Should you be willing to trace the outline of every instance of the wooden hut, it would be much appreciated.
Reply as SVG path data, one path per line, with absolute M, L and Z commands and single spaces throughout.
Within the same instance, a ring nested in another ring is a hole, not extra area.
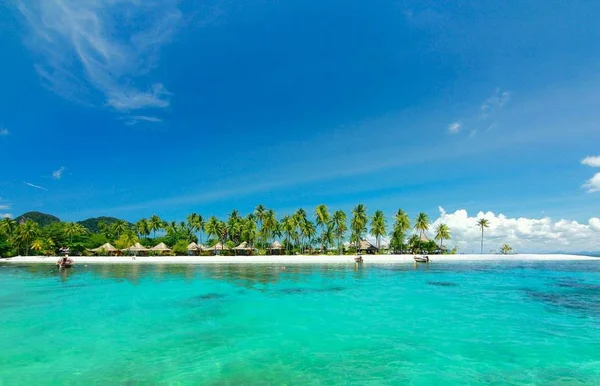
M 358 253 L 367 254 L 374 254 L 378 252 L 378 248 L 366 240 L 362 239 L 360 243 L 359 250 L 358 248 Z
M 138 242 L 128 248 L 123 249 L 122 251 L 131 254 L 135 255 L 147 253 L 149 249 L 145 247 Z
M 121 251 L 109 243 L 106 243 L 97 248 L 91 249 L 89 251 L 97 254 L 102 253 L 103 253 L 107 255 L 115 255 L 117 254 Z
M 269 253 L 269 254 L 274 255 L 274 254 L 279 255 L 284 251 L 284 248 L 280 242 L 276 240 L 277 241 L 274 241 L 268 249 Z
M 214 245 L 211 247 L 209 247 L 205 248 L 205 251 L 209 251 L 214 252 L 214 255 L 220 254 L 223 250 L 224 251 L 231 249 L 224 245 L 219 241 Z
M 237 256 L 238 255 L 251 255 L 254 248 L 250 247 L 248 243 L 245 241 L 239 245 L 234 248 L 233 249 Z
M 150 249 L 152 251 L 162 253 L 167 253 L 171 251 L 171 249 L 164 243 L 162 242 L 158 244 Z

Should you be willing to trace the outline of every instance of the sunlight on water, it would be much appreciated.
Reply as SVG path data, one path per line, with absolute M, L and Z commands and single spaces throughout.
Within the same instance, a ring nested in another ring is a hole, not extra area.
M 600 384 L 600 265 L 595 262 L 544 262 L 516 263 L 472 262 L 423 265 L 337 266 L 318 265 L 278 266 L 240 265 L 203 266 L 119 265 L 79 266 L 64 273 L 43 265 L 20 266 L 0 265 L 0 325 L 0 384 L 63 384 L 95 382 L 99 384 L 193 383 L 210 384 L 363 384 L 367 382 L 397 384 Z

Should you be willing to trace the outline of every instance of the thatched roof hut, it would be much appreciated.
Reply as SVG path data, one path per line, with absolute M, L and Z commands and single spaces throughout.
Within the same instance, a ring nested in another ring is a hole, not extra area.
M 149 249 L 145 247 L 138 242 L 128 248 L 123 249 L 124 252 L 144 252 L 149 251 Z
M 224 245 L 219 241 L 214 245 L 211 247 L 206 247 L 205 250 L 208 251 L 218 251 L 229 250 L 230 248 Z
M 430 240 L 424 233 L 420 235 L 419 238 L 421 242 L 429 242 Z
M 245 251 L 252 250 L 252 249 L 246 241 L 244 241 L 239 245 L 233 248 L 234 250 L 241 251 Z
M 284 249 L 282 245 L 279 241 L 278 242 L 277 240 L 273 242 L 269 248 L 269 249 L 274 250 L 282 250 Z
M 187 246 L 187 250 L 190 251 L 199 251 L 200 249 L 198 245 L 194 242 L 192 242 Z
M 109 243 L 105 243 L 99 247 L 92 249 L 88 250 L 95 253 L 99 252 L 104 251 L 108 253 L 112 253 L 120 251 L 115 247 L 113 246 Z
M 370 254 L 378 252 L 378 248 L 366 240 L 362 239 L 364 240 L 361 240 L 358 252 L 363 253 L 368 253 Z
M 172 250 L 164 243 L 162 242 L 151 248 L 152 251 L 165 252 L 169 252 Z

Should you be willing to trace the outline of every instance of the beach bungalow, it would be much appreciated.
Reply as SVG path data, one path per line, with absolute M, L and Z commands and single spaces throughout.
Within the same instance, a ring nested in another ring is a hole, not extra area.
M 162 253 L 167 253 L 171 251 L 171 250 L 167 245 L 162 242 L 158 244 L 150 249 L 150 251 Z
M 214 252 L 214 255 L 218 255 L 223 251 L 231 250 L 226 246 L 224 245 L 219 241 L 214 246 L 205 248 L 205 251 L 209 251 Z
M 199 255 L 201 251 L 201 249 L 194 241 L 187 246 L 188 254 L 189 255 Z
M 145 247 L 138 242 L 128 248 L 123 249 L 122 251 L 129 254 L 136 256 L 140 254 L 146 254 L 149 250 L 149 249 Z
M 120 250 L 113 246 L 109 243 L 106 243 L 97 248 L 91 249 L 88 251 L 101 255 L 107 255 L 105 256 L 115 255 L 119 254 Z
M 233 249 L 236 255 L 251 255 L 254 249 L 255 248 L 250 247 L 248 243 L 245 241 L 239 245 L 234 248 Z
M 284 248 L 280 242 L 276 240 L 277 241 L 274 241 L 268 249 L 268 253 L 271 255 L 281 255 L 284 250 Z
M 367 254 L 374 254 L 378 252 L 378 248 L 366 240 L 362 239 L 360 243 L 359 250 L 358 248 L 358 253 Z

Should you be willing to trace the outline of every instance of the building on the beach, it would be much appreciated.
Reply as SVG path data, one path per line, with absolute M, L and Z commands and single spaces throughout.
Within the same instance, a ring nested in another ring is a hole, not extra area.
M 231 249 L 225 245 L 223 245 L 220 241 L 211 247 L 209 247 L 205 248 L 205 251 L 209 251 L 214 252 L 214 255 L 218 255 L 219 254 L 223 251 L 227 251 Z
M 188 255 L 199 255 L 202 250 L 195 242 L 191 242 L 187 247 Z
M 268 249 L 268 254 L 273 255 L 281 255 L 284 250 L 284 248 L 280 242 L 276 240 L 276 241 L 273 242 Z
M 379 251 L 377 247 L 372 244 L 368 241 L 364 239 L 362 239 L 359 246 L 358 253 L 369 254 L 374 254 L 378 252 Z
M 245 241 L 239 245 L 233 248 L 234 251 L 236 255 L 251 255 L 254 249 L 255 248 L 250 247 L 248 243 Z
M 142 254 L 147 254 L 149 250 L 149 249 L 145 247 L 138 242 L 133 245 L 129 247 L 122 250 L 124 252 L 135 255 Z
M 109 256 L 112 255 L 116 255 L 120 253 L 120 250 L 115 247 L 109 243 L 106 243 L 97 248 L 92 249 L 88 250 L 93 253 L 95 253 L 99 255 L 105 255 Z
M 150 249 L 151 251 L 161 253 L 167 253 L 171 252 L 171 249 L 164 243 L 162 242 L 158 244 Z

